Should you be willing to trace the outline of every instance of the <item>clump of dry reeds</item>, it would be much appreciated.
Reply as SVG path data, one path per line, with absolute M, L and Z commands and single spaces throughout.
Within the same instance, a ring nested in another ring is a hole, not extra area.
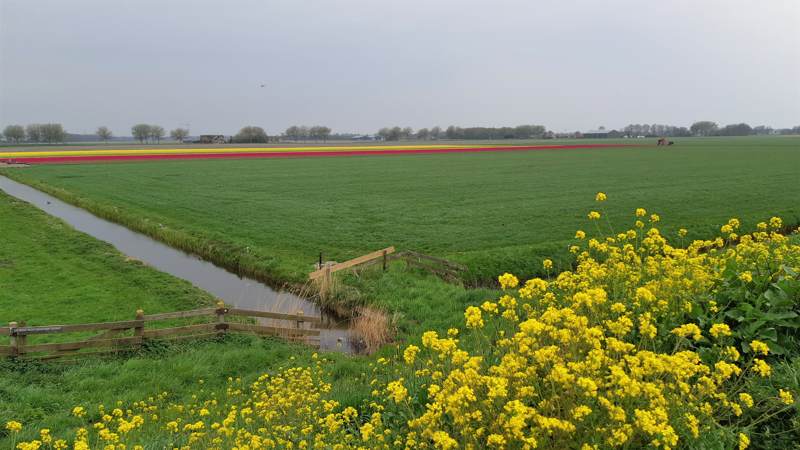
M 357 316 L 353 319 L 351 327 L 354 339 L 358 342 L 356 346 L 361 352 L 369 354 L 374 352 L 384 344 L 390 342 L 392 336 L 390 322 L 385 312 L 373 308 L 365 307 L 359 307 L 357 311 Z

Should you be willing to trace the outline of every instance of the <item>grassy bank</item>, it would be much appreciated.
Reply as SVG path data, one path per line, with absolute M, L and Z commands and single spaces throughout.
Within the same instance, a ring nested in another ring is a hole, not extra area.
M 126 258 L 111 246 L 73 229 L 62 221 L 0 191 L 0 312 L 0 325 L 12 321 L 25 321 L 30 325 L 126 320 L 133 319 L 136 309 L 143 309 L 149 313 L 154 313 L 196 308 L 205 305 L 212 305 L 214 301 L 210 295 L 185 282 Z

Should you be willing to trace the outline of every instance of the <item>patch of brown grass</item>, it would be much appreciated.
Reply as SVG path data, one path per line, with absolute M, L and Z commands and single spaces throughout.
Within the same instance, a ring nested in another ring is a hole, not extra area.
M 353 319 L 351 327 L 354 336 L 356 348 L 362 353 L 370 354 L 374 352 L 383 345 L 391 341 L 392 333 L 389 319 L 385 312 L 375 309 L 367 307 L 360 307 L 357 311 L 357 316 Z

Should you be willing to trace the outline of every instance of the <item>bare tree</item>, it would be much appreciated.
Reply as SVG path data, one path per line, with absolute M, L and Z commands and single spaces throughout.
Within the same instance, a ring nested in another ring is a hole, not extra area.
M 104 126 L 100 126 L 96 131 L 96 135 L 104 141 L 102 142 L 107 142 L 113 135 L 111 131 L 108 127 Z
M 43 132 L 41 124 L 28 124 L 25 129 L 26 133 L 26 138 L 28 142 L 41 142 L 43 139 Z
M 310 134 L 310 129 L 306 126 L 300 126 L 298 130 L 298 135 L 305 141 L 309 138 Z
M 163 127 L 156 125 L 151 125 L 150 128 L 150 137 L 155 141 L 160 144 L 160 139 L 164 137 L 165 135 L 165 131 Z
M 330 135 L 332 131 L 330 127 L 324 126 L 319 126 L 318 129 L 318 134 L 319 138 L 323 140 L 323 142 L 326 142 Z
M 300 128 L 297 126 L 290 126 L 290 127 L 286 129 L 285 133 L 286 137 L 292 139 L 296 142 L 297 142 L 300 136 Z
M 170 137 L 182 143 L 189 133 L 189 130 L 185 128 L 177 128 L 170 131 Z
M 21 125 L 9 125 L 4 128 L 3 134 L 8 141 L 11 142 L 18 143 L 25 138 L 25 128 Z
M 312 139 L 317 140 L 321 140 L 326 141 L 331 132 L 331 129 L 325 126 L 313 126 L 309 128 L 309 135 Z
M 442 133 L 442 129 L 438 126 L 434 126 L 430 131 L 430 135 L 431 139 L 435 140 L 439 139 Z
M 147 141 L 151 135 L 151 126 L 147 124 L 138 124 L 133 126 L 131 130 L 133 137 L 141 143 L 143 143 Z
M 26 127 L 27 140 L 30 142 L 48 142 L 46 143 L 63 142 L 66 138 L 66 133 L 61 124 L 49 123 L 51 124 L 31 124 Z
M 425 140 L 429 139 L 431 134 L 430 132 L 431 131 L 426 128 L 422 128 L 417 131 L 416 135 L 417 139 L 424 140 Z

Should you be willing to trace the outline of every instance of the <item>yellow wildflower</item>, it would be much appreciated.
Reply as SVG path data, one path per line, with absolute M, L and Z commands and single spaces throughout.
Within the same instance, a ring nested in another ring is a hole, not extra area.
M 722 323 L 718 323 L 712 325 L 709 332 L 714 338 L 718 338 L 721 336 L 729 336 L 732 334 L 730 328 L 727 324 Z
M 750 343 L 750 347 L 753 352 L 757 354 L 768 355 L 769 351 L 768 345 L 761 341 L 757 340 L 752 340 Z
M 481 314 L 481 309 L 477 307 L 471 306 L 466 309 L 465 313 L 466 325 L 469 328 L 479 328 L 483 327 L 484 323 Z
M 788 405 L 792 405 L 794 402 L 794 398 L 791 392 L 780 389 L 779 392 L 779 397 L 784 404 Z
M 519 284 L 519 280 L 513 274 L 505 273 L 499 277 L 498 276 L 498 280 L 502 289 L 508 289 L 515 288 Z
M 744 450 L 748 447 L 750 443 L 750 438 L 749 440 L 748 436 L 743 433 L 739 433 L 738 438 L 738 446 L 739 450 Z
M 5 429 L 12 433 L 17 433 L 21 431 L 22 429 L 22 424 L 19 422 L 15 421 L 11 420 L 13 421 L 8 421 L 5 426 Z

